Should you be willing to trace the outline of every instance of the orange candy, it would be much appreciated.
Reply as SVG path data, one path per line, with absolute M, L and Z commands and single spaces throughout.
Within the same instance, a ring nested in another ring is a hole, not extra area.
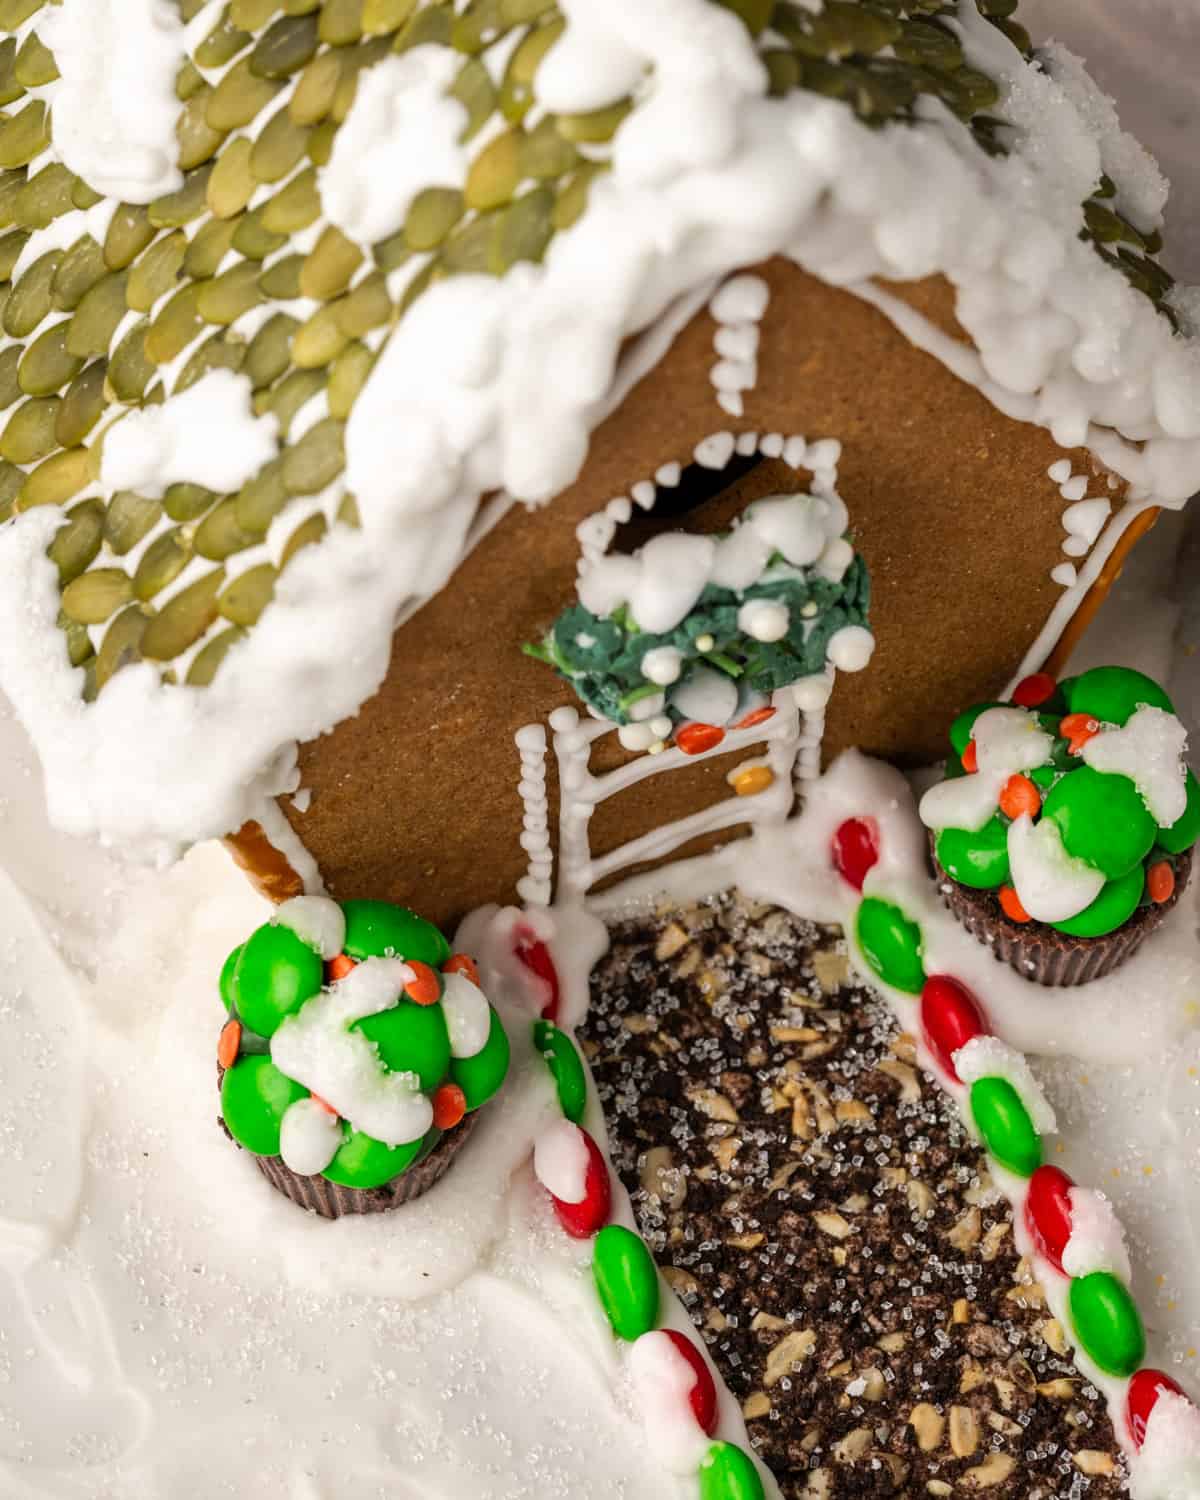
M 337 955 L 327 963 L 328 976 L 330 981 L 338 981 L 346 977 L 355 968 L 355 961 L 343 953 Z
M 1000 808 L 1006 816 L 1014 821 L 1024 815 L 1035 818 L 1041 810 L 1041 798 L 1036 786 L 1027 776 L 1018 773 L 1009 777 L 1002 790 L 999 801 Z
M 776 712 L 774 707 L 767 705 L 750 712 L 735 724 L 734 728 L 739 730 L 749 728 L 765 722 L 774 716 Z
M 725 737 L 725 729 L 709 724 L 689 723 L 678 728 L 675 737 L 676 744 L 684 754 L 691 756 L 700 754 L 719 745 Z
M 968 744 L 961 757 L 961 763 L 965 771 L 972 774 L 978 771 L 978 755 L 976 743 L 972 739 Z
M 1100 726 L 1099 721 L 1092 716 L 1085 713 L 1074 713 L 1064 717 L 1060 724 L 1060 732 L 1069 742 L 1069 752 L 1073 755 L 1080 755 L 1084 745 L 1099 732 Z
M 442 973 L 463 973 L 476 987 L 480 987 L 480 980 L 478 968 L 474 959 L 464 954 L 453 954 L 442 967 Z
M 337 1118 L 339 1113 L 332 1105 L 321 1096 L 315 1093 L 311 1093 L 311 1097 L 314 1103 L 318 1105 L 323 1111 Z
M 1173 868 L 1168 861 L 1164 860 L 1151 865 L 1147 873 L 1146 891 L 1154 904 L 1165 904 L 1175 892 L 1176 880 Z
M 218 1040 L 217 1055 L 218 1065 L 223 1069 L 229 1069 L 237 1059 L 243 1030 L 241 1023 L 235 1019 L 229 1019 L 223 1026 Z
M 408 967 L 413 971 L 414 977 L 405 987 L 405 992 L 417 1005 L 426 1006 L 435 1004 L 440 1000 L 442 992 L 442 983 L 436 971 L 427 964 L 418 960 L 406 960 Z
M 1004 886 L 999 893 L 999 899 L 1002 910 L 1009 919 L 1017 923 L 1024 924 L 1032 920 L 1020 901 L 1015 889 L 1009 886 Z
M 457 1084 L 446 1083 L 439 1086 L 433 1095 L 433 1123 L 440 1130 L 448 1130 L 459 1124 L 466 1112 L 466 1100 L 464 1092 Z

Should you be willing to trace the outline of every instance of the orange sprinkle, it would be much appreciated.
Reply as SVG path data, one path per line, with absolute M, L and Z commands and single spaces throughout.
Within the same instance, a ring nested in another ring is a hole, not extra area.
M 453 954 L 442 967 L 442 973 L 463 973 L 475 986 L 480 987 L 480 980 L 478 968 L 474 959 L 464 954 Z
M 1147 892 L 1154 904 L 1165 904 L 1175 892 L 1176 880 L 1174 870 L 1168 861 L 1162 860 L 1150 867 L 1147 874 Z
M 238 1056 L 243 1029 L 241 1023 L 235 1019 L 229 1019 L 223 1026 L 219 1036 L 217 1051 L 218 1064 L 223 1070 L 232 1067 Z
M 724 729 L 714 725 L 698 723 L 686 723 L 678 729 L 675 736 L 676 744 L 683 753 L 690 756 L 700 754 L 717 746 L 725 737 Z
M 1084 745 L 1099 732 L 1100 726 L 1099 721 L 1086 713 L 1074 713 L 1064 717 L 1060 724 L 1060 732 L 1069 742 L 1069 752 L 1073 755 L 1080 755 Z
M 327 963 L 327 970 L 330 981 L 338 981 L 346 977 L 355 968 L 355 961 L 343 953 L 337 955 Z
M 445 1083 L 438 1087 L 433 1096 L 433 1123 L 440 1130 L 449 1130 L 459 1123 L 466 1113 L 466 1100 L 464 1092 L 457 1084 Z
M 733 726 L 737 729 L 746 729 L 767 721 L 775 715 L 776 710 L 773 706 L 767 705 L 750 712 Z
M 338 1111 L 326 1100 L 321 1096 L 315 1093 L 311 1093 L 310 1097 L 321 1109 L 336 1118 L 338 1117 Z
M 976 744 L 972 738 L 961 757 L 962 768 L 969 773 L 975 773 L 978 769 L 978 754 Z
M 1020 901 L 1015 889 L 1009 886 L 1004 886 L 999 893 L 999 900 L 1003 911 L 1012 921 L 1023 924 L 1032 920 Z
M 436 971 L 427 964 L 418 960 L 405 960 L 415 977 L 405 987 L 406 994 L 418 1005 L 425 1006 L 436 1004 L 442 996 L 442 983 Z
M 1010 776 L 1003 787 L 999 801 L 1000 808 L 1008 818 L 1015 820 L 1024 815 L 1036 817 L 1041 809 L 1041 800 L 1037 787 L 1027 776 L 1018 773 Z

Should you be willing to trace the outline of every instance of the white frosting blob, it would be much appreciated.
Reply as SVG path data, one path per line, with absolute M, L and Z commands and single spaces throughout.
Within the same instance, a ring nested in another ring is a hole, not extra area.
M 666 686 L 678 680 L 684 659 L 682 653 L 676 648 L 668 646 L 654 647 L 643 655 L 641 666 L 642 675 L 655 684 Z
M 737 618 L 738 628 L 753 639 L 766 643 L 778 641 L 787 634 L 790 622 L 789 608 L 782 601 L 760 598 L 747 601 L 740 606 Z
M 1084 743 L 1082 759 L 1096 771 L 1125 775 L 1134 782 L 1149 812 L 1161 827 L 1169 827 L 1181 817 L 1186 807 L 1186 729 L 1175 715 L 1155 706 L 1143 705 L 1134 712 L 1123 727 L 1107 727 Z
M 861 625 L 851 625 L 842 627 L 831 636 L 828 646 L 828 659 L 840 671 L 855 672 L 862 670 L 868 665 L 875 649 L 875 638 L 871 631 Z
M 706 724 L 725 726 L 738 708 L 738 687 L 734 679 L 716 669 L 696 664 L 682 682 L 670 692 L 671 706 L 686 719 Z
M 586 1196 L 586 1180 L 590 1157 L 585 1136 L 578 1126 L 563 1117 L 547 1127 L 537 1137 L 534 1147 L 533 1164 L 538 1181 L 559 1201 L 568 1204 L 582 1203 Z
M 1169 1391 L 1163 1391 L 1158 1397 L 1148 1419 L 1143 1447 L 1131 1464 L 1132 1491 L 1137 1500 L 1193 1500 L 1200 1491 L 1200 1411 L 1191 1402 Z
M 310 1096 L 293 1102 L 284 1113 L 280 1129 L 280 1154 L 285 1165 L 300 1176 L 311 1176 L 320 1173 L 329 1165 L 343 1141 L 342 1128 L 337 1118 Z
M 690 1403 L 690 1396 L 696 1382 L 695 1372 L 664 1331 L 656 1330 L 640 1336 L 629 1350 L 629 1364 L 638 1403 L 659 1461 L 672 1472 L 687 1475 L 696 1474 L 712 1440 L 700 1428 Z
M 1022 708 L 997 707 L 985 710 L 975 721 L 971 736 L 976 746 L 979 770 L 984 773 L 1002 773 L 1006 777 L 1034 769 L 1048 761 L 1053 749 L 1053 735 L 1041 728 L 1035 713 Z
M 1122 1227 L 1108 1198 L 1096 1190 L 1074 1185 L 1069 1192 L 1071 1231 L 1062 1255 L 1063 1269 L 1069 1277 L 1082 1277 L 1097 1271 L 1111 1272 L 1128 1285 L 1132 1279 L 1132 1270 Z
M 297 896 L 281 904 L 274 913 L 274 921 L 289 928 L 326 961 L 340 954 L 344 946 L 346 927 L 345 917 L 339 904 L 330 898 L 318 896 Z
M 1023 1055 L 994 1035 L 980 1035 L 972 1038 L 952 1055 L 953 1064 L 960 1079 L 968 1087 L 981 1078 L 994 1077 L 1003 1079 L 1012 1085 L 1025 1107 L 1035 1128 L 1042 1135 L 1054 1134 L 1057 1129 L 1055 1114 Z
M 478 987 L 462 972 L 451 972 L 443 976 L 445 986 L 441 1002 L 449 1036 L 452 1056 L 456 1058 L 468 1058 L 476 1055 L 486 1044 L 490 1032 L 491 1014 L 487 999 Z
M 1094 866 L 1068 854 L 1057 825 L 1048 818 L 1035 823 L 1027 813 L 1015 820 L 1008 829 L 1007 844 L 1013 885 L 1024 909 L 1034 920 L 1050 923 L 1063 921 L 1080 913 L 1098 897 L 1105 884 L 1105 875 Z

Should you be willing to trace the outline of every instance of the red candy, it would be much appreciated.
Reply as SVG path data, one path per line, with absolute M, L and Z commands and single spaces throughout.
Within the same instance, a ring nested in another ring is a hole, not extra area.
M 611 1209 L 611 1185 L 607 1167 L 599 1148 L 587 1132 L 580 1130 L 589 1158 L 585 1178 L 585 1197 L 579 1203 L 565 1203 L 551 1194 L 551 1201 L 557 1217 L 564 1230 L 574 1238 L 585 1239 L 595 1234 L 607 1223 Z
M 700 723 L 688 723 L 681 726 L 675 734 L 675 740 L 678 747 L 684 754 L 691 756 L 701 754 L 719 745 L 725 737 L 725 730 L 718 726 Z
M 556 969 L 546 944 L 534 936 L 530 930 L 526 929 L 518 934 L 514 952 L 521 964 L 548 986 L 549 996 L 541 1012 L 542 1018 L 557 1022 L 560 1002 L 560 984 Z
M 1017 686 L 1012 695 L 1012 702 L 1022 707 L 1033 709 L 1047 702 L 1055 693 L 1057 686 L 1055 679 L 1049 673 L 1039 672 L 1026 677 Z
M 867 874 L 879 859 L 879 832 L 877 823 L 871 818 L 853 818 L 842 822 L 834 833 L 831 852 L 835 868 L 854 889 L 861 891 Z
M 1029 1181 L 1025 1212 L 1026 1223 L 1038 1251 L 1063 1275 L 1062 1256 L 1070 1237 L 1072 1225 L 1069 1194 L 1074 1184 L 1069 1176 L 1055 1166 L 1043 1165 L 1034 1172 Z
M 975 774 L 978 770 L 978 748 L 973 738 L 968 744 L 961 757 L 961 763 L 964 770 L 970 774 Z
M 920 1018 L 925 1043 L 940 1068 L 954 1082 L 961 1082 L 953 1065 L 953 1054 L 976 1036 L 988 1034 L 988 1023 L 978 1002 L 970 991 L 955 978 L 936 974 L 926 980 L 921 993 Z
M 689 1364 L 695 1375 L 695 1382 L 689 1394 L 691 1408 L 700 1427 L 710 1438 L 715 1433 L 718 1417 L 716 1388 L 709 1370 L 697 1348 L 684 1334 L 671 1330 L 663 1330 L 676 1350 Z
M 1165 1392 L 1183 1396 L 1184 1392 L 1168 1375 L 1150 1368 L 1142 1368 L 1135 1373 L 1130 1382 L 1127 1401 L 1127 1419 L 1131 1435 L 1136 1448 L 1140 1450 L 1145 1440 L 1147 1423 L 1160 1395 Z

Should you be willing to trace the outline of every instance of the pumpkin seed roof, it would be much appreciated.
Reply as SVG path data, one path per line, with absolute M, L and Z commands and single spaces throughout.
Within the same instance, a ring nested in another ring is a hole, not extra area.
M 110 205 L 97 230 L 60 245 L 53 227 L 100 197 L 62 162 L 52 143 L 55 59 L 38 34 L 44 0 L 0 0 L 0 323 L 0 518 L 42 508 L 62 519 L 48 533 L 56 616 L 83 701 L 102 699 L 135 662 L 150 663 L 163 689 L 214 684 L 237 644 L 266 627 L 280 582 L 315 543 L 332 564 L 361 515 L 346 477 L 348 424 L 382 351 L 430 289 L 467 273 L 520 280 L 588 210 L 590 192 L 611 171 L 614 135 L 645 108 L 644 89 L 576 111 L 548 107 L 539 90 L 540 71 L 562 37 L 585 22 L 588 0 L 442 0 L 177 0 L 189 43 L 176 80 L 180 187 L 148 203 Z M 978 34 L 969 46 L 957 0 L 828 0 L 820 10 L 788 0 L 707 0 L 738 18 L 766 70 L 771 99 L 822 98 L 899 148 L 910 131 L 967 131 L 981 160 L 1005 157 L 1021 134 L 1006 117 L 1006 80 L 978 64 Z M 418 192 L 399 230 L 371 245 L 358 244 L 325 216 L 320 183 L 366 68 L 419 48 L 437 48 L 456 59 L 450 93 L 465 113 L 466 180 Z M 216 369 L 246 376 L 255 413 L 276 417 L 280 452 L 233 494 L 178 481 L 157 498 L 100 484 L 104 432 L 128 410 L 180 395 Z M 1170 278 L 1157 262 L 1159 224 L 1130 214 L 1116 184 L 1101 172 L 1078 212 L 1077 233 L 1169 323 L 1178 325 Z M 1033 52 L 1012 0 L 978 0 L 1007 65 Z M 447 549 L 460 544 L 471 502 L 490 483 L 467 466 L 473 494 L 457 493 Z M 28 720 L 37 717 L 21 673 L 0 662 L 0 676 Z M 374 655 L 384 661 L 392 618 L 380 616 Z M 440 555 L 430 577 L 448 574 L 454 557 Z M 223 831 L 202 817 L 193 833 Z

